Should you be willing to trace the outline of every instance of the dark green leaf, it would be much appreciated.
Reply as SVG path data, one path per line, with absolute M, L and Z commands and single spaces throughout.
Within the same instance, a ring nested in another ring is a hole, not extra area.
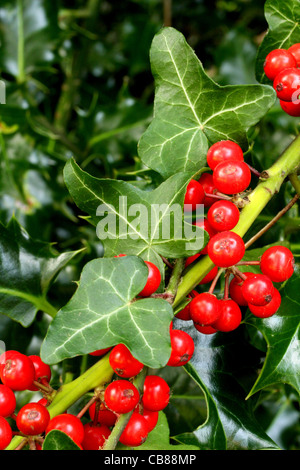
M 46 436 L 42 447 L 42 450 L 48 450 L 46 451 L 55 450 L 62 450 L 66 451 L 81 450 L 79 446 L 66 434 L 63 432 L 59 430 L 53 430 L 46 434 Z

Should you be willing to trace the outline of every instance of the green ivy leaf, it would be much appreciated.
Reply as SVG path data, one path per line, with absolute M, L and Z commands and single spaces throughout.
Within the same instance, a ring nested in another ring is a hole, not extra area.
M 268 23 L 269 28 L 267 33 L 259 48 L 256 63 L 256 77 L 259 82 L 271 84 L 271 82 L 265 75 L 263 67 L 266 56 L 274 49 L 278 49 L 280 48 L 287 49 L 294 44 L 300 42 L 300 0 L 267 0 L 265 4 L 265 17 Z
M 71 300 L 59 311 L 51 324 L 41 349 L 41 357 L 48 363 L 56 363 L 66 358 L 89 353 L 95 350 L 110 347 L 120 343 L 125 344 L 139 361 L 150 367 L 163 367 L 170 357 L 170 345 L 169 326 L 173 316 L 172 306 L 166 300 L 151 298 L 135 299 L 146 283 L 148 275 L 148 269 L 143 260 L 135 256 L 128 256 L 119 258 L 102 258 L 93 260 L 86 264 L 82 272 L 78 288 Z
M 77 251 L 67 252 L 59 255 L 53 248 L 52 245 L 34 240 L 30 237 L 22 226 L 13 218 L 7 226 L 0 224 L 0 312 L 27 327 L 32 323 L 38 310 L 42 310 L 48 312 L 51 307 L 46 300 L 46 295 L 52 282 L 61 269 L 79 252 Z
M 187 43 L 183 35 L 174 29 L 169 27 L 161 30 L 154 38 L 150 52 L 151 65 L 156 87 L 154 106 L 154 118 L 148 128 L 139 141 L 139 154 L 144 164 L 160 173 L 166 178 L 178 172 L 187 171 L 195 172 L 205 166 L 207 151 L 210 145 L 220 140 L 229 139 L 238 142 L 245 150 L 247 146 L 247 130 L 261 119 L 270 107 L 274 104 L 276 96 L 274 90 L 270 87 L 259 85 L 248 85 L 220 86 L 207 76 L 200 61 Z
M 62 450 L 66 451 L 81 450 L 80 448 L 68 435 L 63 432 L 59 430 L 53 430 L 46 434 L 46 436 L 42 447 L 42 450 L 48 450 L 46 451 L 55 450 Z

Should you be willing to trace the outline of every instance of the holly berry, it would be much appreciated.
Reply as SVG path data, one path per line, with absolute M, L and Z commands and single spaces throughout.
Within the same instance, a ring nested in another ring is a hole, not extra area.
M 12 435 L 13 436 L 11 427 L 7 420 L 4 417 L 0 416 L 0 450 L 4 450 L 10 443 L 12 439 Z
M 264 71 L 266 75 L 269 79 L 273 81 L 278 74 L 279 73 L 284 70 L 291 67 L 296 67 L 297 63 L 295 58 L 290 50 L 280 49 L 274 49 L 266 56 L 264 64 Z
M 273 85 L 279 99 L 283 101 L 295 101 L 299 100 L 300 90 L 300 70 L 296 68 L 289 68 L 284 70 L 277 75 L 274 80 Z
M 93 351 L 94 352 L 88 353 L 92 356 L 101 356 L 105 354 L 113 348 L 109 347 L 107 348 L 105 348 Z
M 206 293 L 202 293 L 196 296 L 190 303 L 190 310 L 191 318 L 196 325 L 205 326 L 210 325 L 215 322 L 218 318 L 220 314 L 220 310 L 219 301 L 215 295 L 208 292 Z
M 81 421 L 77 416 L 67 413 L 64 413 L 57 415 L 50 420 L 45 432 L 47 434 L 53 430 L 59 430 L 63 432 L 69 436 L 75 443 L 81 445 L 84 438 L 84 427 Z
M 200 182 L 197 181 L 192 179 L 189 183 L 187 187 L 184 202 L 184 210 L 187 211 L 192 211 L 196 210 L 198 205 L 203 204 L 203 203 L 205 196 L 204 190 Z
M 94 425 L 93 423 L 89 422 L 84 425 L 84 437 L 82 441 L 82 448 L 85 450 L 98 450 L 102 448 L 106 440 L 107 440 L 111 433 L 110 429 L 107 426 L 98 424 Z
M 15 391 L 20 391 L 29 389 L 32 385 L 33 381 L 35 378 L 35 371 L 34 366 L 30 358 L 27 356 L 14 350 L 9 350 L 0 355 L 0 376 L 2 383 L 6 385 Z
M 289 115 L 295 117 L 300 117 L 300 101 L 299 99 L 295 101 L 285 101 L 279 100 L 280 105 L 283 111 Z
M 173 367 L 183 366 L 189 362 L 194 352 L 194 342 L 192 338 L 189 334 L 184 331 L 176 329 L 172 329 L 170 334 L 171 344 L 171 354 L 169 359 L 167 365 Z
M 244 280 L 237 276 L 235 276 L 231 281 L 229 285 L 229 294 L 231 299 L 235 301 L 238 305 L 243 306 L 247 306 L 248 304 L 243 295 L 242 288 Z M 243 275 L 247 277 L 250 277 L 255 275 L 255 273 L 251 272 L 244 272 Z
M 221 313 L 217 321 L 212 324 L 212 327 L 221 332 L 229 332 L 234 330 L 240 325 L 242 318 L 242 314 L 240 308 L 237 303 L 230 299 L 220 299 L 220 309 Z
M 272 299 L 269 303 L 264 306 L 259 306 L 251 304 L 248 304 L 249 309 L 253 314 L 255 316 L 261 318 L 267 318 L 273 316 L 278 310 L 281 304 L 281 296 L 279 292 L 275 287 L 274 289 Z
M 0 385 L 0 416 L 4 417 L 4 418 L 8 417 L 14 413 L 16 406 L 16 398 L 14 392 L 8 386 L 1 384 Z
M 148 276 L 146 284 L 142 291 L 138 294 L 143 297 L 148 297 L 154 293 L 158 288 L 161 282 L 161 275 L 160 271 L 157 267 L 156 265 L 149 261 L 145 261 L 148 267 Z
M 128 422 L 119 439 L 120 443 L 129 447 L 135 447 L 139 446 L 144 443 L 147 438 L 149 431 L 148 425 L 146 419 L 141 415 L 137 413 L 133 413 Z
M 49 384 L 51 377 L 51 370 L 50 366 L 45 363 L 41 360 L 40 356 L 36 355 L 29 355 L 31 356 L 27 356 L 32 360 L 34 366 L 35 372 L 35 379 L 33 380 L 43 383 L 44 381 Z M 28 389 L 32 391 L 36 391 L 39 389 L 35 386 L 33 385 Z
M 253 276 L 249 277 L 243 282 L 242 291 L 244 297 L 247 302 L 259 306 L 263 306 L 271 301 L 274 289 L 274 285 L 269 277 L 263 274 L 256 274 Z
M 218 272 L 218 267 L 216 266 L 213 267 L 204 277 L 199 283 L 199 285 L 201 285 L 206 284 L 210 282 L 214 279 Z
M 138 403 L 140 399 L 139 393 L 137 389 L 132 383 L 127 380 L 115 380 L 108 385 L 105 390 L 104 395 L 104 400 L 107 407 L 113 412 L 122 414 L 133 410 Z
M 295 261 L 292 253 L 288 248 L 279 245 L 268 248 L 263 254 L 261 258 L 260 264 L 260 268 L 263 274 L 267 276 L 274 282 L 284 282 L 292 276 L 294 272 Z
M 96 406 L 96 402 L 94 402 L 89 408 L 89 415 L 92 421 L 95 422 L 95 421 L 100 424 L 105 426 L 110 427 L 114 425 L 118 417 L 119 416 L 107 408 L 103 402 L 100 403 L 98 412 L 97 421 L 95 418 Z
M 242 238 L 237 234 L 231 231 L 223 231 L 225 232 L 220 232 L 213 236 L 210 240 L 207 247 L 208 251 L 208 255 L 215 265 L 219 267 L 227 267 L 232 266 L 239 262 L 243 258 L 245 251 L 245 246 Z
M 240 146 L 236 143 L 232 141 L 228 140 L 223 140 L 217 142 L 210 147 L 207 153 L 207 163 L 209 167 L 213 170 L 220 162 L 232 160 L 244 161 L 243 151 Z
M 134 411 L 134 413 L 138 413 L 140 414 L 146 419 L 148 427 L 148 432 L 151 432 L 155 427 L 158 421 L 159 416 L 159 412 L 157 411 L 153 411 L 149 410 L 144 407 L 142 407 L 142 411 L 139 410 L 139 406 L 138 405 Z
M 168 405 L 170 397 L 170 388 L 166 381 L 162 377 L 155 375 L 148 375 L 144 381 L 143 396 L 142 400 L 143 406 L 147 409 L 151 411 L 160 411 L 164 409 Z
M 49 412 L 47 408 L 41 404 L 37 403 L 28 403 L 21 408 L 18 413 L 16 420 L 16 424 L 20 432 L 26 435 L 31 436 L 41 434 L 45 431 L 48 425 L 50 420 L 50 416 Z
M 119 344 L 113 348 L 109 356 L 109 361 L 112 368 L 116 374 L 124 378 L 128 378 L 136 376 L 143 368 L 145 366 L 139 361 L 135 358 L 133 356 L 127 347 L 123 344 Z
M 209 197 L 209 194 L 214 194 L 218 191 L 214 184 L 212 174 L 208 173 L 203 173 L 198 181 L 201 183 L 205 193 L 205 197 L 203 203 L 204 207 L 208 207 L 213 204 L 216 200 L 215 198 L 211 197 Z
M 217 333 L 217 330 L 210 325 L 204 326 L 198 324 L 194 324 L 195 329 L 201 333 L 207 335 L 209 335 Z
M 212 228 L 219 232 L 220 231 L 224 231 L 233 229 L 237 224 L 239 220 L 240 213 L 236 205 L 230 201 L 225 200 L 221 200 L 214 203 L 209 209 L 207 215 L 207 219 L 210 224 Z
M 243 161 L 225 161 L 218 164 L 215 168 L 213 172 L 213 181 L 215 186 L 219 192 L 226 194 L 236 194 L 242 192 L 247 189 L 251 181 L 251 172 L 247 164 Z
M 292 54 L 294 57 L 296 61 L 296 66 L 299 67 L 300 67 L 300 43 L 294 43 L 289 49 L 288 47 L 288 52 Z

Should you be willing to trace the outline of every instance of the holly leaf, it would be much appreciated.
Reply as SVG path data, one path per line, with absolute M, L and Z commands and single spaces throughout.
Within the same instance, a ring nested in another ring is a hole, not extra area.
M 271 82 L 265 75 L 263 67 L 266 56 L 274 49 L 278 49 L 280 48 L 287 49 L 294 44 L 300 42 L 300 0 L 267 0 L 265 4 L 265 15 L 268 25 L 268 30 L 258 50 L 256 62 L 256 77 L 259 82 L 270 84 Z
M 32 323 L 36 314 L 40 310 L 54 314 L 53 309 L 49 312 L 51 306 L 47 301 L 46 296 L 51 284 L 56 276 L 60 271 L 79 251 L 75 251 L 58 254 L 54 249 L 52 245 L 32 239 L 21 225 L 13 217 L 7 226 L 0 224 L 0 313 L 5 315 L 27 327 Z
M 59 430 L 53 430 L 46 434 L 43 444 L 42 449 L 43 450 L 48 450 L 46 451 L 55 450 L 64 450 L 66 451 L 81 450 L 81 448 L 65 433 Z
M 220 140 L 230 139 L 241 145 L 244 150 L 248 149 L 247 130 L 258 122 L 275 102 L 276 94 L 271 87 L 260 85 L 236 85 L 220 86 L 207 76 L 201 63 L 181 33 L 173 28 L 165 27 L 154 37 L 150 52 L 150 56 L 152 71 L 155 81 L 154 117 L 150 125 L 141 138 L 138 145 L 139 155 L 145 165 L 158 172 L 166 178 L 178 172 L 187 171 L 195 172 L 205 166 L 207 151 L 210 145 Z
M 57 314 L 50 326 L 41 348 L 41 357 L 49 364 L 57 363 L 63 359 L 85 354 L 122 343 L 126 345 L 135 357 L 144 364 L 150 367 L 161 367 L 165 365 L 171 354 L 169 328 L 173 315 L 173 311 L 171 306 L 166 300 L 153 298 L 135 299 L 147 283 L 148 268 L 142 259 L 135 256 L 128 256 L 119 258 L 103 258 L 95 259 L 86 264 L 82 272 L 78 288 L 72 298 Z
M 182 258 L 199 252 L 208 240 L 207 232 L 198 227 L 192 225 L 183 216 L 182 208 L 187 185 L 194 174 L 181 173 L 173 176 L 151 191 L 145 191 L 125 181 L 94 178 L 80 169 L 74 160 L 68 160 L 64 170 L 64 176 L 67 187 L 76 205 L 90 216 L 90 221 L 97 226 L 97 234 L 104 245 L 106 258 L 122 253 L 134 254 L 154 263 L 162 270 L 162 264 L 161 255 L 170 258 Z M 107 218 L 102 217 L 108 212 Z

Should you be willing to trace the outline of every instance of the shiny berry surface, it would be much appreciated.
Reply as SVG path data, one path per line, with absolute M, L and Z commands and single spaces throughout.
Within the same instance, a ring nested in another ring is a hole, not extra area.
M 278 310 L 281 304 L 281 296 L 278 290 L 279 289 L 274 288 L 272 299 L 267 305 L 263 306 L 259 306 L 251 304 L 248 304 L 249 309 L 252 313 L 255 316 L 261 318 L 268 318 L 274 315 Z
M 159 270 L 156 265 L 149 261 L 145 261 L 148 267 L 148 276 L 146 284 L 143 289 L 143 290 L 138 294 L 143 297 L 147 297 L 153 294 L 158 288 L 160 284 L 161 280 L 161 275 Z
M 274 285 L 269 277 L 263 274 L 256 274 L 253 276 L 249 277 L 243 282 L 242 291 L 244 297 L 247 302 L 259 306 L 265 305 L 271 301 L 274 289 Z
M 221 313 L 218 319 L 212 326 L 212 327 L 221 332 L 229 332 L 235 330 L 240 325 L 242 318 L 242 314 L 239 305 L 231 299 L 220 299 L 220 307 Z
M 207 292 L 201 293 L 192 300 L 190 304 L 190 310 L 191 318 L 195 324 L 202 326 L 210 325 L 215 322 L 218 318 L 220 314 L 220 308 L 219 301 L 215 295 Z
M 195 180 L 191 180 L 188 185 L 186 191 L 184 202 L 184 210 L 187 211 L 193 211 L 197 209 L 197 206 L 203 204 L 205 196 L 205 195 L 203 187 L 200 182 L 199 182 Z
M 227 195 L 231 195 L 239 193 L 245 191 L 248 187 L 251 181 L 251 172 L 248 166 L 245 162 L 241 161 L 226 161 L 218 164 L 215 168 L 213 174 L 213 180 L 215 185 L 219 192 L 223 193 Z
M 273 81 L 278 74 L 278 73 L 287 68 L 294 67 L 297 65 L 296 60 L 291 51 L 283 49 L 274 49 L 266 56 L 264 64 L 264 71 L 266 75 L 269 79 Z
M 12 429 L 10 425 L 6 419 L 4 417 L 0 416 L 0 450 L 4 450 L 10 443 L 12 439 L 13 435 L 12 433 Z
M 46 434 L 55 429 L 65 433 L 77 444 L 81 444 L 84 438 L 84 427 L 80 419 L 74 415 L 67 413 L 63 413 L 53 417 L 50 421 L 46 429 Z
M 149 431 L 148 425 L 146 419 L 141 415 L 137 413 L 133 413 L 121 435 L 119 440 L 121 444 L 125 445 L 129 447 L 137 447 L 143 444 L 147 438 Z
M 81 444 L 84 450 L 97 450 L 101 449 L 111 433 L 110 429 L 107 426 L 99 424 L 95 425 L 89 422 L 84 425 L 84 437 Z
M 32 385 L 35 378 L 35 371 L 33 363 L 29 357 L 17 351 L 12 350 L 8 350 L 0 356 L 0 376 L 2 383 L 6 385 L 15 391 L 21 391 L 29 389 Z
M 296 68 L 288 68 L 279 73 L 274 80 L 273 85 L 276 92 L 278 98 L 283 101 L 294 101 L 299 100 L 300 90 L 300 70 Z
M 292 54 L 294 57 L 296 61 L 296 66 L 299 67 L 300 67 L 300 43 L 296 43 L 294 44 L 288 48 L 288 52 Z
M 193 355 L 195 347 L 194 342 L 190 335 L 184 331 L 175 329 L 173 329 L 170 334 L 171 344 L 171 355 L 168 361 L 167 365 L 173 367 L 179 367 L 184 365 L 188 363 Z
M 292 101 L 285 101 L 279 100 L 280 105 L 283 111 L 287 114 L 294 117 L 300 117 L 300 100 Z
M 128 378 L 136 376 L 143 368 L 143 364 L 139 361 L 135 359 L 127 347 L 123 344 L 119 344 L 113 348 L 109 356 L 109 362 L 112 368 L 116 374 L 124 378 Z
M 293 254 L 287 247 L 278 245 L 268 248 L 263 254 L 261 258 L 260 264 L 260 268 L 262 272 L 269 277 L 274 282 L 283 282 L 290 278 L 293 275 L 294 271 L 295 262 Z
M 207 153 L 207 163 L 209 167 L 213 170 L 220 163 L 224 161 L 233 160 L 244 161 L 243 151 L 240 146 L 236 143 L 232 141 L 228 140 L 222 140 L 224 141 L 219 141 L 212 145 L 209 149 Z
M 237 276 L 235 276 L 230 282 L 229 286 L 229 290 L 230 298 L 235 301 L 238 305 L 243 306 L 247 306 L 248 304 L 247 300 L 244 297 L 242 292 L 243 280 Z M 250 277 L 255 275 L 255 273 L 251 272 L 244 272 L 243 275 L 247 277 Z
M 114 425 L 118 417 L 119 416 L 107 408 L 103 402 L 99 403 L 99 407 L 97 407 L 98 411 L 98 415 L 96 420 L 95 418 L 96 406 L 96 402 L 94 402 L 89 408 L 89 415 L 92 421 L 97 421 L 97 423 L 110 427 Z
M 50 416 L 49 412 L 47 408 L 41 404 L 37 403 L 28 403 L 22 407 L 19 411 L 17 415 L 16 424 L 18 428 L 23 434 L 31 436 L 36 435 L 43 433 L 46 429 L 48 425 L 50 420 Z
M 168 405 L 170 397 L 170 388 L 166 381 L 162 377 L 155 375 L 148 375 L 144 382 L 144 386 L 142 402 L 144 407 L 151 411 L 160 411 L 164 409 Z
M 134 409 L 137 404 L 138 404 L 140 397 L 139 393 L 137 389 L 132 383 L 127 380 L 120 379 L 112 382 L 106 387 L 104 394 L 104 400 L 107 407 L 112 411 L 116 413 L 126 413 Z
M 232 266 L 239 262 L 243 258 L 245 251 L 245 246 L 242 238 L 237 234 L 233 232 L 229 231 L 226 231 L 218 233 L 211 238 L 208 244 L 208 255 L 215 265 L 219 267 L 227 267 Z
M 211 226 L 217 231 L 224 231 L 233 229 L 237 224 L 239 220 L 240 214 L 239 210 L 235 204 L 230 201 L 222 200 L 214 203 L 209 209 L 207 215 L 207 219 Z
M 13 413 L 14 413 L 16 406 L 16 398 L 14 392 L 8 386 L 1 384 L 0 385 L 0 416 L 5 417 L 3 418 L 8 417 Z
M 214 184 L 212 174 L 208 173 L 203 173 L 199 179 L 199 183 L 201 183 L 205 193 L 205 197 L 203 203 L 204 207 L 208 207 L 213 204 L 216 200 L 215 198 L 211 197 L 208 196 L 211 194 L 215 194 L 216 191 L 217 193 L 217 189 Z

